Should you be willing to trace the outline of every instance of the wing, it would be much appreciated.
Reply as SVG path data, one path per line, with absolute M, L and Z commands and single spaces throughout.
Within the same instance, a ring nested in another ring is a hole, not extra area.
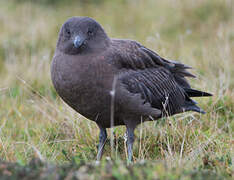
M 136 71 L 132 70 L 125 71 L 121 76 L 121 81 L 129 92 L 135 94 L 140 94 L 143 100 L 143 104 L 148 103 L 150 104 L 152 108 L 158 109 L 162 111 L 162 113 L 166 115 L 170 115 L 178 113 L 183 111 L 183 107 L 185 103 L 185 93 L 183 89 L 178 84 L 174 79 L 170 72 L 161 67 L 152 68 L 141 70 Z
M 155 68 L 162 67 L 166 69 L 170 72 L 177 83 L 183 87 L 191 88 L 185 77 L 195 77 L 194 75 L 187 71 L 187 69 L 191 69 L 192 68 L 188 66 L 178 62 L 177 61 L 167 60 L 159 56 L 158 54 L 151 50 L 134 41 L 128 40 L 115 40 L 117 45 L 117 48 L 115 49 L 115 53 L 118 54 L 118 61 L 116 65 L 120 68 L 130 69 L 137 70 L 142 69 Z
M 162 58 L 157 54 L 141 45 L 133 41 L 129 41 L 125 42 L 120 41 L 117 43 L 121 44 L 115 51 L 118 55 L 118 60 L 115 64 L 120 70 L 120 74 L 119 79 L 122 83 L 128 92 L 134 94 L 140 94 L 143 104 L 150 104 L 152 108 L 161 110 L 165 114 L 170 115 L 181 112 L 183 112 L 186 99 L 189 100 L 186 96 L 185 90 L 184 89 L 185 87 L 190 88 L 189 83 L 185 80 L 185 76 L 194 77 L 192 74 L 187 71 L 190 67 L 180 63 L 174 61 L 166 60 Z

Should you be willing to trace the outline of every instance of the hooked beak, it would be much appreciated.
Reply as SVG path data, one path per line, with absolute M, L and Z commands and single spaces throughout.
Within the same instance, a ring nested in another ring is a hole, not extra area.
M 79 36 L 76 36 L 73 42 L 75 48 L 79 48 L 83 43 L 85 39 L 78 35 Z

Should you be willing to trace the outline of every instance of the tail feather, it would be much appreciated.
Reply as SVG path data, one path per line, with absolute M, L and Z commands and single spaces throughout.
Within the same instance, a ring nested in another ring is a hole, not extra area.
M 195 90 L 194 90 L 197 94 L 194 95 L 193 93 L 192 96 L 189 92 L 187 95 L 186 93 L 186 98 L 185 103 L 183 107 L 185 111 L 194 111 L 200 113 L 205 114 L 206 112 L 196 105 L 198 103 L 189 97 L 198 97 L 203 95 L 204 96 L 211 96 L 211 94 L 207 93 L 204 95 L 204 92 L 199 91 Z M 192 88 L 191 90 L 193 90 Z M 187 93 L 187 91 L 185 92 Z
M 193 89 L 189 88 L 184 88 L 184 89 L 186 93 L 189 97 L 199 97 L 208 96 L 212 96 L 212 94 L 205 92 Z
M 187 106 L 183 109 L 185 109 L 185 111 L 193 111 L 204 114 L 207 113 L 199 107 L 195 105 L 189 105 L 191 106 Z

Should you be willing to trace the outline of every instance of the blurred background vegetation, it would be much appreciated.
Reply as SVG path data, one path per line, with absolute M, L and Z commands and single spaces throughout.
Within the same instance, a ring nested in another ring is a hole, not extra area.
M 44 167 L 51 167 L 44 162 L 51 162 L 62 166 L 66 163 L 71 163 L 61 171 L 55 168 L 51 168 L 66 177 L 70 168 L 88 178 L 103 177 L 120 179 L 124 177 L 146 179 L 156 178 L 179 179 L 193 178 L 198 179 L 204 177 L 215 179 L 230 178 L 233 174 L 233 165 L 234 93 L 234 15 L 233 10 L 234 4 L 232 0 L 179 0 L 118 0 L 76 0 L 0 0 L 0 75 L 1 79 L 0 88 L 0 159 L 8 162 L 17 163 L 17 166 L 0 166 L 0 175 L 18 177 L 17 170 L 27 175 L 27 168 L 31 168 L 37 172 L 51 173 L 46 171 Z M 98 135 L 98 129 L 94 123 L 85 119 L 67 106 L 57 95 L 51 83 L 50 76 L 50 63 L 54 52 L 59 30 L 64 21 L 71 16 L 89 16 L 100 22 L 110 37 L 134 39 L 155 51 L 165 58 L 178 60 L 193 67 L 192 72 L 197 75 L 197 79 L 190 80 L 193 87 L 214 93 L 214 97 L 210 98 L 197 99 L 202 108 L 206 110 L 207 114 L 203 116 L 190 112 L 155 122 L 149 122 L 139 126 L 136 133 L 137 139 L 134 145 L 134 158 L 135 164 L 131 166 L 125 165 L 124 127 L 115 128 L 116 150 L 113 163 L 105 160 L 105 156 L 110 156 L 110 146 L 106 146 L 103 161 L 99 166 L 93 165 L 97 149 Z M 40 158 L 44 163 L 32 162 L 24 167 L 33 158 Z M 35 177 L 40 177 L 40 173 L 34 173 Z

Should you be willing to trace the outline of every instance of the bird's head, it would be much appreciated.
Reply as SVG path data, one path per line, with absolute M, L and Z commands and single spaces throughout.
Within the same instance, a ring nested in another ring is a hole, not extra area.
M 57 48 L 61 51 L 66 54 L 76 55 L 77 54 L 83 54 L 91 52 L 96 52 L 96 51 L 105 49 L 108 45 L 110 40 L 104 30 L 98 22 L 91 18 L 87 17 L 72 17 L 67 20 L 63 25 L 61 29 L 59 34 L 59 38 L 57 44 Z

